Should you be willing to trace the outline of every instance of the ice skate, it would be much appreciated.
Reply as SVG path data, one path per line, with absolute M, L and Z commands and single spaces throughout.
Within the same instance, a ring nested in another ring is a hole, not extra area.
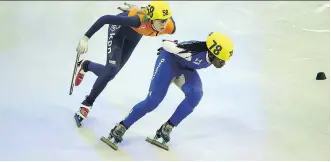
M 84 77 L 86 72 L 87 72 L 86 67 L 87 65 L 86 64 L 90 61 L 86 60 L 82 60 L 78 62 L 77 65 L 79 69 L 75 78 L 74 86 L 75 84 L 75 86 L 79 86 L 82 81 Z
M 170 140 L 170 134 L 173 128 L 173 126 L 167 123 L 163 124 L 156 132 L 156 136 L 155 134 L 154 139 L 152 139 L 148 137 L 147 137 L 146 141 L 163 149 L 168 150 L 169 150 L 169 149 L 166 143 L 168 143 Z M 158 139 L 162 138 L 162 142 L 158 141 Z
M 87 118 L 87 116 L 90 111 L 92 107 L 93 106 L 89 106 L 82 104 L 78 112 L 76 113 L 75 113 L 74 117 L 78 128 L 79 127 L 81 126 L 81 122 L 85 119 Z
M 124 135 L 126 131 L 126 127 L 120 123 L 118 124 L 111 130 L 109 135 L 108 138 L 107 138 L 103 136 L 101 137 L 101 141 L 102 141 L 108 145 L 115 150 L 118 150 L 118 148 L 117 144 L 121 142 L 122 142 L 123 138 L 122 138 Z M 112 140 L 113 138 L 113 142 Z

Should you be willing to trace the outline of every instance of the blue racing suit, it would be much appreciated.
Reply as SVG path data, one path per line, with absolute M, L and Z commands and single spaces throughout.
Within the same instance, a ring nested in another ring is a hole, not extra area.
M 134 106 L 129 114 L 122 122 L 125 127 L 128 128 L 147 113 L 153 111 L 162 101 L 167 93 L 169 85 L 174 81 L 181 89 L 184 92 L 185 96 L 184 100 L 180 103 L 176 110 L 169 120 L 174 126 L 176 126 L 191 113 L 200 101 L 203 95 L 202 85 L 201 80 L 198 73 L 196 69 L 206 68 L 210 66 L 211 64 L 208 58 L 207 51 L 197 52 L 190 52 L 175 54 L 162 49 L 156 61 L 152 78 L 150 85 L 149 92 L 145 99 Z M 188 42 L 182 42 L 181 44 L 189 43 L 195 41 L 190 41 Z

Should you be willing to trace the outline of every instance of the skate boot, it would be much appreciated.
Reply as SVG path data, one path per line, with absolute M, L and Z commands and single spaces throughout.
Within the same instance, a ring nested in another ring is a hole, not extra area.
M 88 64 L 90 61 L 86 60 L 82 60 L 78 62 L 77 65 L 79 69 L 75 78 L 75 83 L 74 81 L 75 86 L 79 86 L 82 81 L 84 77 L 86 72 L 87 72 L 87 68 Z
M 172 132 L 173 126 L 171 125 L 167 122 L 161 126 L 156 132 L 156 134 L 154 138 L 155 139 L 152 139 L 148 137 L 147 137 L 146 141 L 150 143 L 166 150 L 169 150 L 168 146 L 165 144 L 168 143 L 170 140 L 170 133 Z M 157 139 L 162 138 L 162 142 L 157 141 L 159 140 Z
M 83 102 L 80 107 L 78 112 L 76 113 L 75 114 L 74 118 L 75 118 L 77 126 L 78 127 L 82 126 L 81 125 L 81 122 L 85 119 L 86 119 L 88 114 L 90 111 L 92 107 L 92 105 L 87 104 L 83 104 L 85 103 Z
M 103 136 L 101 137 L 101 141 L 105 142 L 108 145 L 115 150 L 118 150 L 118 148 L 117 144 L 121 142 L 122 142 L 123 138 L 124 135 L 127 129 L 126 128 L 123 124 L 120 123 L 116 125 L 110 132 L 108 138 L 106 138 Z M 111 139 L 114 139 L 112 143 Z

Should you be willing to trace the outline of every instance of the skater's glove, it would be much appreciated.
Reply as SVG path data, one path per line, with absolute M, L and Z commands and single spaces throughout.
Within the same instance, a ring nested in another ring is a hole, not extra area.
M 121 10 L 123 12 L 128 12 L 133 9 L 135 9 L 139 10 L 139 8 L 135 5 L 129 4 L 125 2 L 124 5 L 124 7 L 118 7 L 117 9 Z
M 178 45 L 178 41 L 174 40 L 176 41 L 163 40 L 162 45 L 163 49 L 169 52 L 169 53 L 178 54 L 183 52 L 184 51 L 186 50 L 182 48 L 179 48 Z
M 76 49 L 77 53 L 79 54 L 83 54 L 87 52 L 88 50 L 88 42 L 89 38 L 88 37 L 84 35 L 82 39 L 80 40 L 78 45 Z
M 178 40 L 173 40 L 175 41 L 163 39 L 162 42 L 169 41 L 167 42 L 172 42 L 176 44 L 178 44 Z M 165 48 L 161 47 L 157 50 L 158 51 L 157 54 L 158 56 L 162 50 L 165 50 L 163 49 Z
M 171 40 L 163 39 L 162 42 L 168 41 L 172 42 L 176 44 L 178 44 L 178 40 L 172 40 L 174 41 Z
M 158 56 L 160 53 L 163 49 L 163 47 L 161 47 L 156 51 L 158 51 L 157 54 Z

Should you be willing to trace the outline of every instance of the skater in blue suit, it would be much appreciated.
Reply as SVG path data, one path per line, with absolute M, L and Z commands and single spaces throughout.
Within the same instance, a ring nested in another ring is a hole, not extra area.
M 162 137 L 165 142 L 170 142 L 170 133 L 173 127 L 177 126 L 188 116 L 192 113 L 194 109 L 199 103 L 203 95 L 202 83 L 197 70 L 198 69 L 206 68 L 213 64 L 216 68 L 220 68 L 225 65 L 225 61 L 229 60 L 232 56 L 233 50 L 233 44 L 230 38 L 223 34 L 216 32 L 211 32 L 208 36 L 206 41 L 190 41 L 178 43 L 177 41 L 163 41 L 162 46 L 159 50 L 159 55 L 156 61 L 148 95 L 144 100 L 134 106 L 128 116 L 113 128 L 110 132 L 108 139 L 114 138 L 116 143 L 121 142 L 124 134 L 131 126 L 146 114 L 154 110 L 162 101 L 167 93 L 169 85 L 173 82 L 182 90 L 185 95 L 184 100 L 179 105 L 174 113 L 167 122 L 164 123 L 156 132 L 156 137 L 158 138 Z

